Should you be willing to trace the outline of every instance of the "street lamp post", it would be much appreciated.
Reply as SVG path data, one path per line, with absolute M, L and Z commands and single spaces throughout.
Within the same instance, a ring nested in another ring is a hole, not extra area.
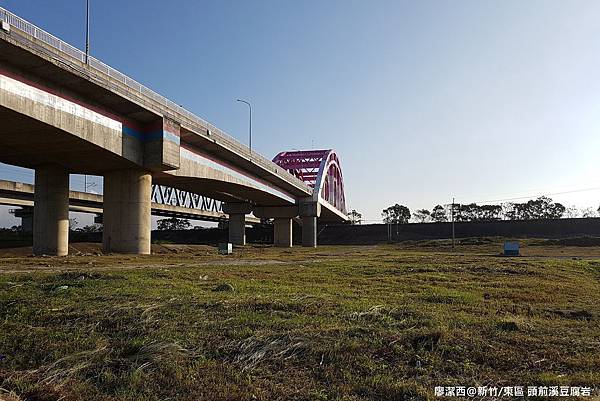
M 86 64 L 89 64 L 89 40 L 90 20 L 90 0 L 86 0 L 86 39 L 85 54 L 85 58 Z
M 246 104 L 249 108 L 249 146 L 250 154 L 252 151 L 252 107 L 250 103 L 250 102 L 247 101 L 242 99 L 237 99 L 238 102 L 241 102 Z

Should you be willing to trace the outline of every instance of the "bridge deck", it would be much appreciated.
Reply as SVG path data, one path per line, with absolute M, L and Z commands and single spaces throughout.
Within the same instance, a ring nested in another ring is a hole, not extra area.
M 258 178 L 266 181 L 295 196 L 312 196 L 312 188 L 269 160 L 255 152 L 250 152 L 248 148 L 218 128 L 134 80 L 94 58 L 89 56 L 89 63 L 85 64 L 85 54 L 79 50 L 0 7 L 0 19 L 7 20 L 14 27 L 9 34 L 0 31 L 0 62 L 10 64 L 22 71 L 27 71 L 51 82 L 58 87 L 77 93 L 83 97 L 94 99 L 100 107 L 125 113 L 128 117 L 141 122 L 148 122 L 157 116 L 173 118 L 180 122 L 182 130 L 181 140 L 190 150 L 201 149 L 246 171 Z
M 152 214 L 156 216 L 167 217 L 174 217 L 204 221 L 226 221 L 228 216 L 225 213 L 191 208 L 168 204 L 152 202 L 151 206 Z M 5 180 L 0 180 L 0 205 L 28 207 L 33 207 L 34 190 L 35 185 Z M 69 191 L 69 209 L 72 211 L 88 213 L 95 213 L 99 214 L 103 212 L 103 196 L 99 194 L 89 193 L 77 191 Z M 246 221 L 249 223 L 259 223 L 260 220 L 252 216 L 247 216 Z

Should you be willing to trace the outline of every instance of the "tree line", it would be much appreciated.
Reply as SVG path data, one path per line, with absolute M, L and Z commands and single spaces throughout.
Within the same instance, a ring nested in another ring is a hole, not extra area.
M 454 204 L 437 205 L 430 210 L 426 209 L 420 209 L 412 213 L 408 207 L 398 204 L 393 205 L 383 210 L 381 215 L 385 224 L 407 224 L 411 218 L 415 221 L 420 223 L 431 222 L 447 222 L 451 221 L 462 222 L 476 222 L 506 220 L 527 220 L 556 219 L 566 217 L 597 217 L 600 212 L 600 207 L 596 210 L 589 208 L 580 211 L 574 207 L 568 208 L 546 196 L 522 203 L 508 202 L 499 204 L 479 205 L 475 203 L 465 204 L 454 203 Z

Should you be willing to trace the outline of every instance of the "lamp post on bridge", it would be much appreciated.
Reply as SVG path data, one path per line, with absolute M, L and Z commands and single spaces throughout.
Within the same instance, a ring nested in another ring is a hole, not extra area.
M 89 40 L 90 20 L 90 0 L 86 0 L 86 35 L 85 56 L 85 60 L 86 64 L 89 64 Z
M 245 100 L 241 99 L 237 99 L 238 102 L 241 102 L 246 104 L 249 108 L 249 150 L 251 154 L 252 152 L 252 108 L 251 103 Z

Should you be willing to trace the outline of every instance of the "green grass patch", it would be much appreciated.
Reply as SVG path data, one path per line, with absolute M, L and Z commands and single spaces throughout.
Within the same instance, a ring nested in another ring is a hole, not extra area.
M 432 400 L 435 385 L 575 385 L 600 386 L 600 286 L 598 263 L 593 260 L 547 256 L 511 259 L 473 248 L 456 255 L 430 245 L 420 248 L 411 242 L 410 246 L 324 247 L 316 251 L 296 248 L 284 251 L 266 247 L 248 247 L 227 258 L 202 249 L 148 257 L 120 256 L 77 256 L 65 258 L 0 258 L 0 388 L 16 400 L 354 400 Z M 491 247 L 489 240 L 468 246 Z

